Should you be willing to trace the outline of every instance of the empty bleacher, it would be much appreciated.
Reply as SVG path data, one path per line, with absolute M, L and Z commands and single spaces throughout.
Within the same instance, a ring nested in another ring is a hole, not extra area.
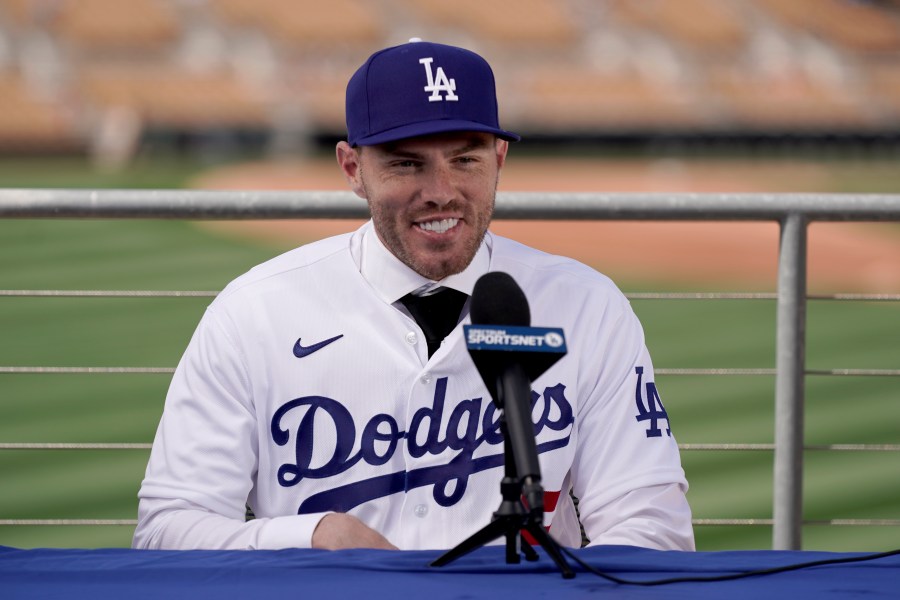
M 85 102 L 101 111 L 122 108 L 133 110 L 147 126 L 183 130 L 234 128 L 260 128 L 269 125 L 268 106 L 265 98 L 261 92 L 243 84 L 240 80 L 227 74 L 180 71 L 171 68 L 157 69 L 145 68 L 137 70 L 121 67 L 104 67 L 85 70 L 76 85 Z
M 468 46 L 485 55 L 497 71 L 503 122 L 512 129 L 535 134 L 604 136 L 637 133 L 716 135 L 840 134 L 856 132 L 900 136 L 900 2 L 894 0 L 384 0 L 0 0 L 0 150 L 94 148 L 99 123 L 116 123 L 108 115 L 132 114 L 141 130 L 193 131 L 249 129 L 274 137 L 285 128 L 301 136 L 339 136 L 343 130 L 343 91 L 347 78 L 372 50 L 416 37 Z
M 745 43 L 749 34 L 746 23 L 742 18 L 738 7 L 735 3 L 719 0 L 679 0 L 675 2 L 662 0 L 613 0 L 610 4 L 614 16 L 631 27 L 649 30 L 663 37 L 695 48 L 701 52 L 719 53 L 726 52 L 732 54 L 737 53 Z
M 179 15 L 174 4 L 152 0 L 79 0 L 75 2 L 57 2 L 51 10 L 45 10 L 42 25 L 57 39 L 71 48 L 104 54 L 111 53 L 131 52 L 138 53 L 160 51 L 175 43 L 179 37 L 181 28 Z
M 475 40 L 485 44 L 510 45 L 519 49 L 523 46 L 545 48 L 549 46 L 571 47 L 582 33 L 575 19 L 569 3 L 550 0 L 496 0 L 488 2 L 481 0 L 456 0 L 450 3 L 443 0 L 424 0 L 410 3 L 409 7 L 433 29 L 447 28 L 460 30 Z
M 380 44 L 385 34 L 377 8 L 377 4 L 360 0 L 330 0 L 323 2 L 316 0 L 209 0 L 206 4 L 211 16 L 227 27 L 258 30 L 278 44 L 306 48 L 317 46 L 333 49 L 343 45 L 373 47 Z
M 890 64 L 872 66 L 868 72 L 870 87 L 873 93 L 874 101 L 882 105 L 884 110 L 889 112 L 892 120 L 900 119 L 900 64 L 894 63 Z
M 898 27 L 897 12 L 900 8 L 896 4 L 857 0 L 758 0 L 759 5 L 785 24 L 802 32 L 818 36 L 827 42 L 839 45 L 851 51 L 864 52 L 900 52 L 900 27 Z
M 821 131 L 840 133 L 870 131 L 878 125 L 878 119 L 853 92 L 830 86 L 816 80 L 800 69 L 790 69 L 777 74 L 751 72 L 737 73 L 731 70 L 720 70 L 710 74 L 711 88 L 717 96 L 724 98 L 729 121 L 749 130 L 769 130 L 798 133 Z
M 9 147 L 32 151 L 56 151 L 66 149 L 77 149 L 80 145 L 79 138 L 81 133 L 77 130 L 75 115 L 72 110 L 59 102 L 43 98 L 31 88 L 19 74 L 0 74 L 0 148 Z
M 691 97 L 686 88 L 664 79 L 645 76 L 633 70 L 625 69 L 609 72 L 590 68 L 566 67 L 537 69 L 522 76 L 516 86 L 517 102 L 511 102 L 517 109 L 523 132 L 554 132 L 562 134 L 577 135 L 587 130 L 604 131 L 619 134 L 635 132 L 679 130 L 683 131 L 702 125 L 700 113 L 691 102 Z

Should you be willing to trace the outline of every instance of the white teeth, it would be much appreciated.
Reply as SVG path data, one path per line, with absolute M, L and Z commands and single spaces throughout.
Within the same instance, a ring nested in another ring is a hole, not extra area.
M 418 226 L 424 230 L 439 233 L 444 233 L 457 225 L 460 219 L 454 218 L 449 218 L 447 219 L 418 223 Z

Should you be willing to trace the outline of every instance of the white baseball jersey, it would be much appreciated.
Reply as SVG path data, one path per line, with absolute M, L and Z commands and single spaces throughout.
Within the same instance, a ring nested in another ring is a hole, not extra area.
M 488 523 L 499 505 L 504 453 L 496 409 L 466 349 L 461 325 L 469 322 L 468 313 L 429 360 L 420 327 L 395 301 L 425 281 L 386 251 L 369 222 L 358 231 L 306 245 L 260 265 L 231 283 L 208 307 L 173 377 L 143 484 L 134 546 L 152 548 L 262 548 L 307 547 L 320 518 L 331 511 L 352 513 L 402 549 L 451 548 Z M 691 514 L 684 496 L 687 486 L 674 437 L 654 383 L 653 370 L 640 325 L 627 300 L 606 277 L 573 260 L 549 255 L 490 233 L 467 271 L 442 282 L 470 293 L 475 280 L 486 271 L 506 271 L 519 283 L 529 301 L 533 326 L 562 327 L 569 353 L 533 382 L 532 411 L 545 495 L 545 525 L 561 544 L 578 547 L 582 540 L 570 491 L 580 499 L 581 518 L 590 542 L 692 550 Z M 244 520 L 248 503 L 257 519 Z

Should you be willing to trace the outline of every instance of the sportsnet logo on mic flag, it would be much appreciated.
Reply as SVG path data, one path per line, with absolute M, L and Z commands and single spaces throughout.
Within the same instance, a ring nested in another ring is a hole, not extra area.
M 491 396 L 502 410 L 505 401 L 499 393 L 498 380 L 512 366 L 520 367 L 529 381 L 533 382 L 567 354 L 565 338 L 562 329 L 524 326 L 496 325 L 478 325 L 464 325 L 464 333 L 468 352 L 488 389 Z
M 559 328 L 551 328 L 516 326 L 486 325 L 464 325 L 465 338 L 468 350 L 487 351 L 536 352 L 564 355 L 567 351 L 563 330 Z

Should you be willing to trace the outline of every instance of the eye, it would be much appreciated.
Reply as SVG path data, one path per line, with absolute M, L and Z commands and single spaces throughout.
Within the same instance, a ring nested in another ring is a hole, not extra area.
M 419 163 L 417 161 L 406 159 L 402 160 L 393 161 L 392 166 L 396 168 L 414 168 L 418 167 Z

